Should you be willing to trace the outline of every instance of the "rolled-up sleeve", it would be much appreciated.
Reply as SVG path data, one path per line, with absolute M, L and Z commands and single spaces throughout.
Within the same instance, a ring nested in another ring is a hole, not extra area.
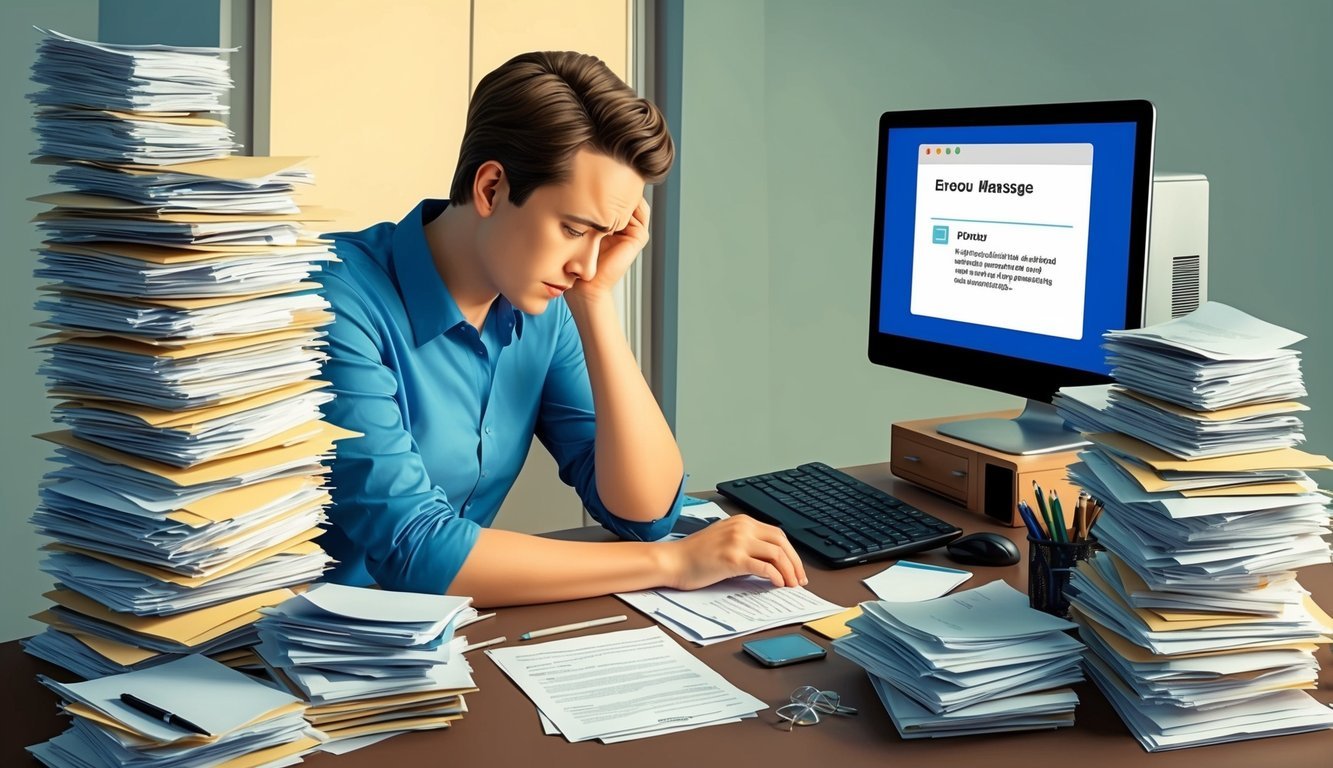
M 323 372 L 337 398 L 324 407 L 327 421 L 365 436 L 339 442 L 331 472 L 333 505 L 328 514 L 335 531 L 328 536 L 331 555 L 344 561 L 345 568 L 332 574 L 335 580 L 355 579 L 359 558 L 366 572 L 383 589 L 444 594 L 478 539 L 479 525 L 460 516 L 441 488 L 432 484 L 416 443 L 404 422 L 396 378 L 384 363 L 380 335 L 364 297 L 338 274 L 327 273 L 321 276 L 326 295 L 335 309 L 336 321 L 328 328 L 328 359 Z
M 557 462 L 561 479 L 576 490 L 589 513 L 603 527 L 625 540 L 652 541 L 662 538 L 669 532 L 679 515 L 683 500 L 684 476 L 673 500 L 661 510 L 661 515 L 649 523 L 627 520 L 610 511 L 602 501 L 597 491 L 595 460 L 595 419 L 591 389 L 579 334 L 567 306 L 561 301 L 552 303 L 551 311 L 559 311 L 561 315 L 553 357 L 545 379 L 537 422 L 537 436 Z

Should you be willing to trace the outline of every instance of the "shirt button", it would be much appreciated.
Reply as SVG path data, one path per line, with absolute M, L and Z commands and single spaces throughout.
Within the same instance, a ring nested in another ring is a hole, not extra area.
M 489 435 L 492 433 L 492 429 L 490 427 L 486 427 L 484 430 L 485 434 Z
M 483 470 L 482 472 L 481 470 L 480 476 L 484 478 L 487 477 L 487 472 Z

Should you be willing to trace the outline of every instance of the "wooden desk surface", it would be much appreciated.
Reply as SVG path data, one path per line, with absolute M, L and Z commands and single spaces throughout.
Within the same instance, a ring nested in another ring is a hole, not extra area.
M 899 738 L 861 668 L 831 652 L 825 660 L 774 669 L 760 667 L 741 652 L 739 640 L 703 648 L 681 643 L 731 682 L 776 707 L 799 685 L 811 684 L 840 692 L 846 702 L 861 709 L 857 717 L 835 718 L 789 733 L 775 727 L 771 708 L 752 720 L 619 744 L 567 743 L 563 738 L 543 736 L 534 706 L 481 651 L 470 654 L 480 692 L 466 697 L 470 711 L 453 729 L 400 735 L 379 744 L 339 757 L 319 753 L 305 759 L 312 768 L 430 767 L 460 765 L 620 767 L 743 765 L 779 768 L 823 768 L 827 766 L 949 766 L 953 768 L 1030 768 L 1075 760 L 1079 766 L 1207 766 L 1211 768 L 1328 768 L 1333 765 L 1333 730 L 1157 754 L 1145 753 L 1092 683 L 1077 687 L 1080 698 L 1075 727 L 1055 731 L 908 741 Z M 0 766 L 40 765 L 21 750 L 65 730 L 67 721 L 56 713 L 57 698 L 34 681 L 38 671 L 69 681 L 69 673 L 25 655 L 16 641 L 0 644 L 0 673 L 4 680 Z M 611 596 L 553 605 L 500 609 L 496 617 L 470 627 L 469 638 L 478 641 L 501 635 L 513 639 L 526 630 L 621 613 L 630 614 L 630 621 L 610 629 L 646 627 L 655 624 Z M 1010 536 L 1027 553 L 1019 531 L 1000 527 L 891 476 L 886 463 L 853 468 L 847 471 L 969 531 L 994 530 Z M 823 570 L 807 561 L 810 590 L 838 604 L 851 605 L 874 597 L 859 581 L 885 567 L 884 562 L 841 570 Z M 1323 607 L 1333 609 L 1333 565 L 1302 569 L 1301 581 Z M 1024 563 L 1004 568 L 971 567 L 975 574 L 964 589 L 999 578 L 1025 591 Z M 1323 703 L 1333 703 L 1333 661 L 1328 648 L 1320 648 L 1321 687 L 1313 695 Z M 605 535 L 596 529 L 557 534 L 567 538 L 596 538 Z M 912 557 L 925 562 L 949 563 L 939 550 Z M 828 641 L 801 630 L 827 647 Z

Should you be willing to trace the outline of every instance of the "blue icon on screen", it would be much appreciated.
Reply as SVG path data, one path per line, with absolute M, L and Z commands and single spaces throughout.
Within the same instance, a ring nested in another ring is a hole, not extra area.
M 947 244 L 949 239 L 949 227 L 946 225 L 933 225 L 933 244 Z

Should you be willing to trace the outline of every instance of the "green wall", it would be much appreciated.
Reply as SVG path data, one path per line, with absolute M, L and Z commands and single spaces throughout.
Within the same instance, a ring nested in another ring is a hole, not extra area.
M 1313 337 L 1301 344 L 1311 412 L 1306 419 L 1310 450 L 1333 452 L 1333 322 L 1320 226 L 1333 207 L 1333 145 L 1325 138 L 1333 111 L 1333 80 L 1323 39 L 1333 27 L 1333 4 L 1323 0 L 1282 2 L 1128 0 L 1120 2 L 779 0 L 717 3 L 694 0 L 672 5 L 682 16 L 679 295 L 676 425 L 694 490 L 726 478 L 816 459 L 836 465 L 888 460 L 888 426 L 892 421 L 1018 406 L 1016 398 L 869 364 L 865 353 L 878 115 L 892 109 L 1135 98 L 1150 98 L 1158 108 L 1157 170 L 1202 172 L 1211 179 L 1210 296 Z
M 0 260 L 0 373 L 0 401 L 5 404 L 0 452 L 0 579 L 0 641 L 33 634 L 42 626 L 26 617 L 50 606 L 40 595 L 51 588 L 52 580 L 38 569 L 40 546 L 46 541 L 34 533 L 27 521 L 36 505 L 38 481 L 48 468 L 49 445 L 30 436 L 53 428 L 42 381 L 34 374 L 41 359 L 29 348 L 43 331 L 31 326 L 43 318 L 34 309 L 37 281 L 31 276 L 40 239 L 29 219 L 45 207 L 26 201 L 27 197 L 55 190 L 47 181 L 51 169 L 29 164 L 30 154 L 36 149 L 31 105 L 24 97 L 37 89 L 27 78 L 40 34 L 31 28 L 35 25 L 86 38 L 97 36 L 97 0 L 22 0 L 0 4 L 0 233 L 4 234 L 6 254 Z
M 54 429 L 43 381 L 34 374 L 41 358 L 29 348 L 44 331 L 31 326 L 44 318 L 33 309 L 38 282 L 31 276 L 40 239 L 29 219 L 44 208 L 25 199 L 54 189 L 47 181 L 51 168 L 29 165 L 30 153 L 36 149 L 31 106 L 25 95 L 38 89 L 28 78 L 40 35 L 32 26 L 54 29 L 80 38 L 135 43 L 164 40 L 173 44 L 218 45 L 219 0 L 91 0 L 7 0 L 0 4 L 0 230 L 6 237 L 6 258 L 0 259 L 0 360 L 0 398 L 7 405 L 4 434 L 0 441 L 0 510 L 0 584 L 0 641 L 34 634 L 43 626 L 26 617 L 50 606 L 40 595 L 51 588 L 51 579 L 38 569 L 40 547 L 47 541 L 34 533 L 27 520 L 36 506 L 38 481 L 50 467 L 45 458 L 53 453 L 49 445 L 30 436 Z

